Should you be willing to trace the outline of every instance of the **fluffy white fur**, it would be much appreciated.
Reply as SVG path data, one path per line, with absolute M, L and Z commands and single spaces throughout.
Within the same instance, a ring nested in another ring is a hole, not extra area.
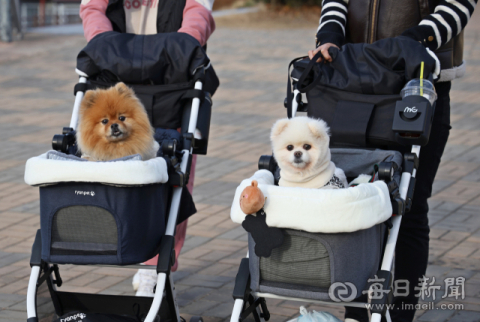
M 337 169 L 331 159 L 329 144 L 329 129 L 327 125 L 324 121 L 302 116 L 289 119 L 287 118 L 278 120 L 274 125 L 271 132 L 271 139 L 274 156 L 281 170 L 279 185 L 289 187 L 316 188 L 314 189 L 323 188 L 328 181 L 336 174 L 342 181 L 346 188 L 348 185 L 343 170 Z M 327 188 L 333 188 L 329 186 Z
M 30 185 L 40 185 L 51 184 L 61 182 L 97 182 L 118 185 L 140 185 L 158 183 L 164 183 L 168 181 L 168 174 L 167 165 L 165 159 L 159 157 L 145 161 L 129 161 L 107 162 L 85 162 L 46 159 L 46 153 L 39 156 L 31 158 L 27 161 L 24 178 L 26 183 Z
M 268 226 L 301 230 L 314 233 L 330 233 L 351 232 L 369 228 L 386 220 L 391 217 L 392 209 L 387 185 L 382 181 L 361 184 L 356 187 L 341 189 L 307 189 L 275 186 L 273 176 L 268 170 L 259 170 L 252 177 L 243 181 L 236 190 L 231 209 L 231 219 L 236 223 L 242 223 L 246 215 L 242 211 L 238 201 L 243 190 L 247 186 L 251 185 L 252 180 L 257 180 L 262 191 L 266 198 L 265 210 L 267 214 L 266 221 Z

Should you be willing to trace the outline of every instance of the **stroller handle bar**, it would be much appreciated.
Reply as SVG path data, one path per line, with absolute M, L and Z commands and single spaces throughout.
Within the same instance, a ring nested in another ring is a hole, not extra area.
M 75 100 L 71 119 L 70 124 L 70 128 L 74 129 L 75 131 L 78 123 L 79 111 L 82 99 L 83 99 L 85 93 L 82 91 L 78 91 L 75 96 Z M 87 81 L 88 75 L 77 69 L 76 68 L 76 72 L 79 76 L 79 83 L 86 83 Z
M 145 322 L 154 322 L 161 305 L 167 274 L 162 272 L 157 275 L 157 286 L 153 301 L 148 314 L 144 321 Z M 169 213 L 167 225 L 165 234 L 168 236 L 174 236 L 179 208 L 181 200 L 182 191 L 183 187 L 176 187 L 173 191 L 172 201 Z M 196 129 L 198 116 L 200 105 L 200 98 L 193 98 L 188 128 L 188 133 L 194 134 Z M 182 172 L 186 174 L 190 156 L 193 150 L 192 145 L 188 148 L 183 150 L 183 155 L 180 167 Z M 195 83 L 195 89 L 202 90 L 203 84 L 201 80 L 197 80 Z M 180 321 L 178 308 L 175 302 L 175 309 L 177 317 L 177 321 Z M 198 72 L 204 72 L 204 68 Z

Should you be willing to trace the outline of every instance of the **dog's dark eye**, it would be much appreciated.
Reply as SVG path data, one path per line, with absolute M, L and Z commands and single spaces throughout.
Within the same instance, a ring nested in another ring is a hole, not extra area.
M 292 145 L 288 145 L 287 148 L 288 151 L 292 151 L 294 148 L 294 146 Z
M 123 122 L 124 120 L 125 122 L 126 117 L 125 116 L 121 116 L 120 115 L 119 120 Z
M 103 124 L 107 124 L 108 123 L 108 119 L 104 119 L 100 122 Z
M 307 144 L 304 144 L 303 147 L 306 151 L 307 150 L 311 149 L 311 145 Z

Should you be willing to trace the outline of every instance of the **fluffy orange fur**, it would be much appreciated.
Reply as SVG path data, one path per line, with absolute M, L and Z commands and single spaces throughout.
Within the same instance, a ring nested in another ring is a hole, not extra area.
M 156 151 L 154 150 L 155 142 L 153 138 L 154 132 L 143 106 L 132 90 L 123 83 L 118 84 L 106 90 L 100 89 L 87 91 L 80 106 L 79 123 L 77 129 L 77 143 L 83 155 L 93 161 L 105 161 L 135 154 L 141 154 L 144 160 L 155 157 Z

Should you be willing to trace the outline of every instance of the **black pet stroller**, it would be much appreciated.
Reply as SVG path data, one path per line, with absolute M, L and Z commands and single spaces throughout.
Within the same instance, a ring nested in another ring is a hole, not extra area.
M 411 207 L 421 146 L 428 142 L 434 113 L 436 96 L 432 83 L 437 62 L 420 44 L 407 38 L 400 37 L 378 41 L 372 44 L 347 44 L 340 49 L 330 48 L 333 63 L 315 63 L 321 53 L 311 60 L 300 58 L 292 61 L 293 71 L 289 76 L 286 103 L 288 117 L 295 117 L 298 112 L 306 112 L 309 117 L 325 119 L 331 130 L 331 157 L 336 166 L 344 170 L 349 182 L 363 174 L 373 174 L 371 182 L 344 189 L 304 189 L 278 186 L 279 170 L 273 156 L 262 156 L 259 161 L 259 170 L 251 178 L 244 180 L 237 189 L 232 205 L 231 217 L 234 222 L 243 223 L 247 215 L 241 211 L 238 201 L 244 188 L 255 179 L 267 200 L 263 211 L 256 214 L 257 221 L 260 215 L 269 228 L 250 233 L 248 239 L 249 251 L 246 258 L 242 259 L 236 279 L 233 295 L 235 302 L 230 322 L 240 322 L 252 313 L 256 322 L 269 320 L 270 316 L 265 298 L 364 308 L 368 303 L 372 321 L 379 322 L 382 317 L 391 322 L 387 304 L 392 304 L 393 276 L 391 272 L 397 238 L 402 217 Z M 271 246 L 266 235 L 273 226 L 283 232 L 283 244 Z M 306 94 L 307 102 L 302 102 L 302 93 Z M 271 251 L 270 256 L 259 255 Z M 428 80 L 415 80 L 422 77 Z
M 167 33 L 148 36 L 108 32 L 96 36 L 78 55 L 76 72 L 80 77 L 75 89 L 75 102 L 70 125 L 53 138 L 53 150 L 27 161 L 25 179 L 28 184 L 40 187 L 40 214 L 41 228 L 36 235 L 30 262 L 32 268 L 26 302 L 29 322 L 38 321 L 36 310 L 36 295 L 38 287 L 45 282 L 51 295 L 58 321 L 149 321 L 182 321 L 175 298 L 175 290 L 170 270 L 175 261 L 174 238 L 176 225 L 196 212 L 191 196 L 186 188 L 193 154 L 207 154 L 211 109 L 211 97 L 219 83 L 204 49 L 189 35 L 178 33 Z M 129 157 L 107 162 L 88 162 L 78 158 L 75 135 L 80 104 L 86 90 L 113 86 L 121 80 L 133 89 L 142 102 L 154 127 L 170 129 L 162 134 L 158 157 L 145 161 Z M 102 265 L 132 268 L 156 269 L 158 275 L 154 298 L 66 292 L 61 290 L 62 282 L 60 268 L 62 264 L 87 265 Z M 157 266 L 139 265 L 158 254 Z M 193 317 L 192 321 L 200 321 L 201 317 Z

